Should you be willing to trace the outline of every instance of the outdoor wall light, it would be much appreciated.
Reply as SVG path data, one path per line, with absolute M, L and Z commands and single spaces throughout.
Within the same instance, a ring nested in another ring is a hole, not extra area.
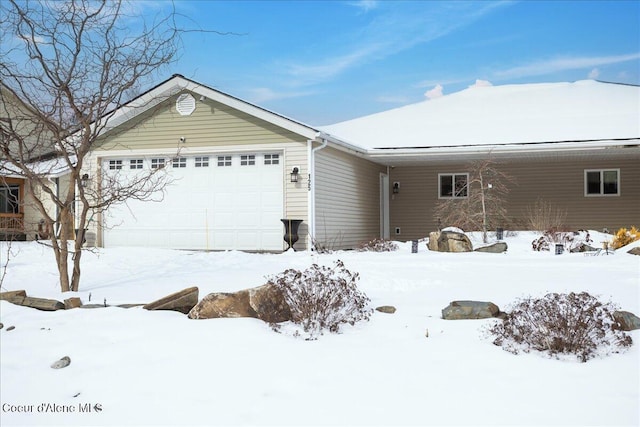
M 292 183 L 297 183 L 299 179 L 299 168 L 297 167 L 293 167 L 293 168 L 290 175 L 290 179 Z
M 392 191 L 394 194 L 398 194 L 399 193 L 400 183 L 398 182 L 394 182 L 393 184 Z
M 89 179 L 90 179 L 88 174 L 86 173 L 81 176 L 81 186 L 83 187 L 87 187 L 89 183 Z

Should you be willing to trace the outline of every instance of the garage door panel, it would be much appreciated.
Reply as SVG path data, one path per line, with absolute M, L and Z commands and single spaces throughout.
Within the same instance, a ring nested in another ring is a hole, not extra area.
M 104 218 L 104 246 L 151 246 L 190 249 L 220 249 L 279 250 L 283 248 L 281 218 L 283 214 L 283 165 L 264 165 L 263 155 L 257 154 L 253 166 L 240 166 L 240 154 L 232 155 L 232 166 L 218 166 L 217 156 L 209 154 L 209 167 L 195 167 L 195 157 L 187 157 L 186 168 L 174 168 L 169 164 L 166 169 L 171 181 L 164 191 L 154 196 L 159 202 L 146 202 L 131 200 L 125 205 L 111 207 Z M 129 162 L 125 158 L 123 169 L 118 171 L 118 179 L 132 178 L 140 172 L 127 170 Z M 146 168 L 151 160 L 145 159 Z

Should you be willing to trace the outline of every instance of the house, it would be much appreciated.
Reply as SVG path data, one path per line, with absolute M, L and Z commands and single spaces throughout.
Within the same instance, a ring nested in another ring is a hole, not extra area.
M 84 165 L 91 184 L 100 187 L 108 176 L 130 179 L 140 170 L 162 169 L 170 183 L 151 201 L 132 200 L 94 215 L 91 224 L 101 246 L 147 246 L 190 249 L 280 251 L 286 248 L 282 219 L 302 219 L 297 249 L 310 248 L 313 244 L 333 248 L 348 248 L 377 237 L 407 240 L 423 237 L 439 226 L 431 211 L 437 201 L 451 196 L 451 183 L 465 181 L 469 161 L 491 156 L 518 181 L 506 202 L 515 227 L 524 220 L 527 207 L 541 197 L 568 211 L 567 224 L 579 228 L 614 228 L 640 223 L 637 208 L 640 204 L 640 93 L 638 87 L 589 81 L 572 83 L 476 87 L 448 96 L 325 127 L 311 127 L 176 74 L 117 110 Z
M 0 82 L 0 131 L 2 140 L 0 142 L 0 169 L 0 240 L 30 240 L 49 237 L 51 232 L 57 232 L 58 224 L 54 224 L 55 231 L 48 229 L 37 206 L 36 199 L 42 201 L 45 211 L 55 218 L 57 217 L 57 207 L 48 197 L 43 186 L 27 178 L 17 165 L 7 161 L 7 155 L 29 165 L 29 169 L 42 178 L 49 190 L 56 194 L 66 191 L 69 185 L 68 168 L 60 159 L 52 143 L 53 139 L 36 116 L 33 109 L 19 98 L 13 91 Z

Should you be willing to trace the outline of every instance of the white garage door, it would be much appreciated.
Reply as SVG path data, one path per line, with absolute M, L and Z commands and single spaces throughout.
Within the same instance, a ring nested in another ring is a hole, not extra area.
M 130 200 L 125 204 L 111 207 L 104 215 L 104 247 L 137 246 L 190 249 L 224 250 L 228 249 L 249 250 L 283 250 L 283 226 L 280 220 L 283 216 L 283 160 L 281 155 L 276 153 L 257 154 L 217 154 L 182 157 L 178 159 L 148 158 L 126 158 L 105 160 L 103 166 L 104 174 L 118 175 L 120 179 L 131 179 L 143 169 L 154 168 L 166 164 L 164 168 L 171 181 L 162 194 L 158 194 L 155 201 L 144 201 Z

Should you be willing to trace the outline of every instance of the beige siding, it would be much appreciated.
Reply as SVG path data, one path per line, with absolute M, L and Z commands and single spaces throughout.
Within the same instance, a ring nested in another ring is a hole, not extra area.
M 385 167 L 344 152 L 331 148 L 326 148 L 316 152 L 316 179 L 315 186 L 316 208 L 316 241 L 333 249 L 355 247 L 360 243 L 380 236 L 380 174 L 386 171 Z
M 516 230 L 524 227 L 528 209 L 539 198 L 546 200 L 556 207 L 567 211 L 566 225 L 574 229 L 588 228 L 600 230 L 607 227 L 611 232 L 620 227 L 627 227 L 640 224 L 640 155 L 636 152 L 623 158 L 602 160 L 584 157 L 565 159 L 551 158 L 504 161 L 498 164 L 499 169 L 511 175 L 515 180 L 507 197 L 507 208 L 513 223 L 505 226 Z M 392 196 L 390 203 L 390 230 L 393 238 L 395 227 L 401 227 L 401 234 L 396 236 L 399 240 L 409 240 L 423 237 L 437 228 L 437 221 L 431 212 L 438 201 L 438 173 L 468 172 L 468 163 L 459 162 L 392 168 L 390 182 L 399 181 L 401 185 L 400 193 Z M 584 169 L 620 169 L 620 196 L 584 197 Z
M 283 187 L 284 191 L 283 209 L 285 218 L 299 218 L 305 220 L 300 229 L 300 241 L 294 246 L 298 249 L 308 248 L 308 179 L 307 142 L 304 137 L 210 100 L 196 101 L 196 109 L 191 116 L 182 116 L 175 111 L 175 102 L 176 96 L 107 134 L 85 162 L 83 173 L 88 173 L 93 186 L 100 182 L 100 166 L 103 159 L 111 157 L 137 157 L 155 155 L 175 156 L 179 149 L 181 155 L 251 152 L 281 152 L 284 157 Z M 98 245 L 102 245 L 101 215 L 97 213 L 88 228 L 97 233 Z M 300 168 L 300 181 L 294 184 L 290 182 L 290 172 L 295 165 Z M 178 142 L 181 137 L 185 137 L 185 143 Z
M 112 150 L 141 149 L 165 149 L 190 148 L 206 146 L 247 145 L 258 143 L 270 143 L 293 142 L 304 140 L 298 135 L 247 114 L 211 100 L 196 101 L 196 109 L 191 115 L 183 116 L 176 111 L 175 106 L 176 95 L 154 107 L 134 119 L 107 133 L 96 149 Z M 185 145 L 178 142 L 182 136 L 186 139 Z

